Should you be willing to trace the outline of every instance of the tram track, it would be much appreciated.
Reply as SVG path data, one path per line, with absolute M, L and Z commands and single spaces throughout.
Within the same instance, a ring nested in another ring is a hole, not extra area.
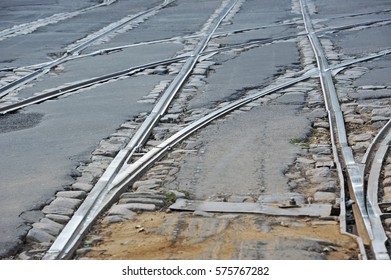
M 122 28 L 132 22 L 149 14 L 156 12 L 172 3 L 173 0 L 164 0 L 164 2 L 154 7 L 136 14 L 127 17 L 94 34 L 85 40 L 66 50 L 63 55 L 59 58 L 51 62 L 40 67 L 31 73 L 20 78 L 0 88 L 0 98 L 5 96 L 13 90 L 34 80 L 41 76 L 47 74 L 50 70 L 66 61 L 70 57 L 76 55 L 97 41 L 110 34 Z M 96 7 L 106 6 L 106 4 L 101 4 Z
M 348 147 L 345 127 L 340 131 L 343 119 L 336 96 L 329 95 L 333 90 L 332 79 L 339 72 L 357 63 L 382 57 L 390 54 L 391 50 L 386 50 L 356 59 L 343 62 L 333 65 L 328 64 L 317 37 L 318 33 L 312 29 L 310 16 L 305 9 L 304 0 L 300 1 L 307 32 L 293 36 L 286 36 L 279 38 L 256 40 L 247 43 L 224 47 L 209 51 L 205 50 L 210 39 L 232 33 L 246 32 L 248 28 L 218 34 L 216 31 L 221 22 L 237 4 L 237 0 L 231 0 L 219 16 L 209 28 L 208 32 L 202 36 L 190 36 L 181 38 L 197 38 L 201 39 L 191 53 L 164 60 L 142 65 L 83 81 L 54 90 L 42 99 L 31 99 L 31 103 L 22 103 L 13 107 L 5 107 L 0 109 L 0 113 L 4 114 L 67 93 L 124 76 L 130 76 L 144 70 L 158 66 L 181 62 L 183 66 L 176 78 L 172 80 L 156 105 L 143 121 L 125 148 L 121 149 L 84 201 L 73 215 L 71 219 L 46 253 L 42 259 L 70 259 L 80 243 L 99 216 L 112 205 L 127 188 L 144 174 L 155 163 L 174 149 L 177 145 L 202 128 L 222 117 L 244 106 L 261 98 L 309 79 L 320 79 L 331 125 L 330 129 L 332 137 L 334 158 L 337 166 L 339 178 L 343 186 L 345 162 L 352 154 Z M 306 72 L 301 71 L 284 82 L 275 82 L 254 94 L 250 94 L 218 108 L 190 123 L 179 125 L 183 128 L 159 144 L 147 149 L 143 149 L 153 129 L 164 115 L 179 91 L 191 75 L 193 69 L 201 57 L 216 52 L 221 52 L 241 46 L 250 46 L 254 44 L 271 43 L 277 40 L 287 40 L 296 38 L 307 35 L 312 44 L 318 63 L 318 69 L 314 68 Z M 356 184 L 355 170 L 359 169 L 361 178 L 366 173 L 370 174 L 369 181 L 379 180 L 379 162 L 383 160 L 390 140 L 389 121 L 373 142 L 361 164 L 356 164 L 350 157 L 348 174 Z M 366 242 L 370 239 L 373 250 L 377 259 L 387 259 L 382 246 L 385 235 L 379 236 L 380 231 L 374 229 L 374 225 L 378 226 L 382 213 L 377 203 L 377 189 L 368 188 L 374 183 L 368 183 L 364 204 L 365 208 L 359 210 L 368 214 L 366 226 L 371 225 L 372 235 L 365 236 L 360 234 L 357 238 L 363 258 L 367 258 L 365 250 L 362 245 L 361 237 Z M 138 44 L 162 43 L 177 40 L 172 39 L 143 42 Z M 344 221 L 344 204 L 342 204 L 340 221 L 342 230 L 345 226 Z M 79 55 L 74 57 L 68 57 L 60 63 L 83 57 Z M 119 47 L 104 50 L 103 52 L 119 51 Z M 98 55 L 101 50 L 85 56 Z M 341 198 L 343 202 L 345 196 L 341 189 Z M 362 166 L 366 167 L 364 172 Z
M 34 96 L 12 104 L 0 107 L 0 114 L 5 114 L 16 111 L 27 106 L 43 102 L 44 101 L 58 97 L 65 94 L 98 84 L 101 84 L 114 79 L 125 76 L 130 76 L 146 69 L 150 69 L 159 66 L 169 65 L 176 62 L 185 61 L 189 58 L 189 55 L 178 55 L 180 56 L 137 66 L 100 76 L 77 82 L 73 82 L 69 85 L 61 86 L 57 88 L 41 94 L 34 94 Z M 307 34 L 300 34 L 296 36 L 284 36 L 267 39 L 255 39 L 250 42 L 221 47 L 215 50 L 208 51 L 204 50 L 199 54 L 203 56 L 218 52 L 218 53 L 241 47 L 246 47 L 258 44 L 267 44 L 275 42 L 293 39 L 302 36 L 307 36 Z M 341 68 L 346 65 L 376 58 L 381 56 L 388 55 L 391 51 L 386 49 L 377 54 L 375 54 L 345 62 L 342 63 L 337 66 L 333 66 L 332 69 L 336 69 Z M 101 54 L 121 49 L 124 47 L 114 48 L 101 50 L 92 54 L 87 54 L 86 56 Z M 161 42 L 167 42 L 172 40 L 170 39 L 164 40 Z M 22 83 L 29 82 L 23 78 Z M 78 59 L 70 57 L 68 60 Z M 133 46 L 137 46 L 141 44 L 131 45 Z M 60 63 L 66 62 L 65 60 Z M 190 39 L 193 36 L 189 36 Z M 51 70 L 47 70 L 46 73 Z M 226 34 L 232 31 L 225 33 Z
M 320 79 L 328 113 L 331 130 L 331 136 L 334 140 L 333 149 L 341 160 L 342 166 L 346 169 L 347 181 L 349 187 L 351 191 L 350 196 L 354 198 L 357 207 L 355 215 L 358 233 L 364 241 L 364 243 L 370 244 L 371 248 L 376 259 L 390 259 L 385 246 L 385 232 L 380 220 L 373 215 L 368 213 L 365 200 L 366 194 L 364 188 L 364 177 L 362 173 L 363 167 L 355 162 L 352 150 L 348 143 L 347 138 L 345 124 L 343 116 L 330 71 L 326 70 L 329 66 L 319 40 L 314 31 L 306 4 L 304 0 L 300 0 L 300 5 L 306 30 L 314 52 L 320 74 Z M 343 171 L 340 168 L 339 173 Z
M 48 17 L 39 19 L 33 22 L 23 23 L 0 31 L 0 41 L 13 37 L 24 35 L 33 32 L 37 29 L 44 26 L 57 23 L 61 21 L 66 20 L 85 13 L 91 10 L 110 5 L 116 1 L 103 1 L 102 3 L 76 11 L 65 13 L 60 13 L 52 15 Z
M 70 227 L 65 229 L 62 234 L 48 251 L 43 259 L 66 259 L 71 257 L 74 249 L 70 249 L 80 242 L 76 239 L 84 237 L 86 231 L 102 212 L 112 205 L 125 190 L 140 177 L 157 161 L 163 157 L 169 152 L 178 144 L 200 129 L 206 126 L 217 119 L 243 106 L 260 98 L 300 82 L 313 78 L 317 78 L 319 74 L 315 68 L 305 73 L 285 82 L 268 87 L 256 93 L 230 103 L 210 113 L 191 123 L 160 144 L 150 150 L 134 162 L 129 163 L 129 148 L 120 151 L 118 155 L 113 161 L 116 168 L 112 166 L 108 168 L 109 172 L 115 171 L 115 176 L 108 177 L 107 174 L 102 176 L 101 180 L 97 183 L 93 194 L 87 198 L 80 209 L 81 213 L 75 213 L 75 220 L 71 222 L 79 224 L 81 219 L 85 221 L 81 229 L 74 230 Z M 347 61 L 343 66 L 337 65 L 330 67 L 330 71 L 339 70 L 350 65 L 357 63 L 355 59 L 349 63 Z M 88 204 L 90 210 L 88 214 L 84 213 Z M 365 59 L 371 59 L 384 55 L 382 54 Z M 129 147 L 136 147 L 133 142 Z M 105 182 L 105 188 L 101 183 Z M 64 245 L 65 239 L 68 244 Z M 363 57 L 360 61 L 365 60 Z M 365 253 L 363 255 L 365 259 Z
M 98 40 L 114 32 L 133 21 L 148 14 L 159 10 L 170 4 L 173 0 L 165 0 L 162 4 L 124 19 L 113 25 L 102 32 L 99 32 L 84 42 L 79 44 L 69 49 L 59 58 L 50 62 L 44 63 L 32 72 L 0 88 L 0 98 L 5 96 L 14 90 L 48 73 L 55 67 L 68 61 L 96 55 L 106 54 L 127 48 L 138 46 L 160 43 L 168 43 L 179 39 L 177 37 L 147 42 L 136 43 L 131 45 L 99 50 L 89 54 L 81 55 L 79 53 Z M 57 97 L 66 93 L 99 83 L 125 75 L 141 71 L 146 68 L 169 64 L 171 62 L 176 62 L 182 59 L 180 56 L 176 58 L 168 59 L 144 65 L 137 66 L 126 69 L 120 71 L 78 82 L 56 89 L 44 94 L 37 96 L 0 108 L 0 114 L 4 114 L 14 111 L 32 104 L 36 104 L 49 99 Z M 250 46 L 254 44 L 265 44 L 280 40 L 287 40 L 296 38 L 300 36 L 307 36 L 307 34 L 298 34 L 291 36 L 283 36 L 267 39 L 254 39 L 249 42 L 219 48 L 220 52 L 234 48 Z M 391 19 L 384 19 L 369 21 L 332 28 L 326 28 L 322 30 L 314 31 L 317 34 L 333 33 L 361 26 L 366 26 L 379 23 L 388 23 Z M 211 38 L 230 35 L 243 32 L 281 26 L 288 26 L 297 23 L 284 23 L 272 25 L 248 28 L 235 30 L 214 34 Z M 189 35 L 180 39 L 182 40 L 194 38 L 198 38 L 202 35 Z M 109 3 L 98 5 L 108 5 Z M 208 54 L 208 51 L 202 54 Z
M 196 63 L 200 57 L 202 52 L 206 47 L 212 35 L 223 20 L 235 6 L 239 0 L 235 0 L 229 2 L 212 24 L 204 37 L 195 48 L 191 56 L 187 60 L 180 72 L 171 83 L 159 101 L 132 138 L 127 147 L 120 152 L 110 165 L 108 169 L 102 177 L 97 183 L 94 189 L 94 193 L 86 199 L 70 221 L 44 257 L 44 259 L 65 259 L 70 258 L 82 238 L 90 227 L 92 222 L 96 219 L 113 199 L 117 197 L 117 191 L 110 195 L 110 191 L 114 188 L 111 185 L 114 181 L 123 168 L 123 165 L 127 163 L 134 152 L 141 148 L 150 134 L 153 128 L 162 116 L 175 96 L 177 92 L 187 78 Z M 149 166 L 150 161 L 145 164 L 145 159 L 141 159 L 137 161 L 137 165 L 145 166 Z M 160 155 L 153 155 L 157 159 Z M 137 167 L 138 171 L 144 169 Z

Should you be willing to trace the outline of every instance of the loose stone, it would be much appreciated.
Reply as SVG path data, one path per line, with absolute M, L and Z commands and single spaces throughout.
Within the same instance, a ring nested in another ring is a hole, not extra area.
M 306 176 L 308 176 L 309 177 L 311 182 L 316 183 L 324 183 L 326 178 L 331 178 L 332 176 L 330 169 L 326 167 L 322 167 L 320 168 L 309 170 L 306 172 Z

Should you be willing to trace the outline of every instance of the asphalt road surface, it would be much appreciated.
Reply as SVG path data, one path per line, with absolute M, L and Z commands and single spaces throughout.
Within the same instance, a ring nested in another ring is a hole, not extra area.
M 94 42 L 80 52 L 70 53 L 70 59 L 58 65 L 45 74 L 11 91 L 0 99 L 0 107 L 71 83 L 104 75 L 136 66 L 189 54 L 194 49 L 194 43 L 227 0 L 172 0 L 167 5 L 155 8 L 167 2 L 162 0 L 74 1 L 50 1 L 19 0 L 0 2 L 0 81 L 2 86 L 38 68 L 40 64 L 58 59 L 79 44 L 108 27 L 147 10 L 152 10 Z M 176 72 L 171 67 L 158 67 L 88 87 L 69 94 L 4 115 L 0 117 L 0 258 L 12 257 L 24 242 L 31 224 L 43 217 L 42 208 L 53 199 L 56 192 L 66 189 L 75 182 L 79 166 L 90 162 L 91 154 L 101 141 L 114 133 L 124 123 L 149 113 L 153 108 L 154 102 L 144 102 L 149 93 L 160 84 L 174 79 Z M 162 186 L 167 190 L 178 189 L 188 192 L 194 199 L 206 199 L 218 196 L 250 196 L 256 199 L 262 195 L 289 194 L 292 187 L 311 180 L 304 180 L 293 183 L 289 180 L 297 177 L 285 175 L 309 160 L 294 164 L 296 159 L 304 157 L 299 146 L 291 143 L 309 141 L 308 137 L 313 131 L 315 118 L 324 133 L 328 127 L 320 124 L 318 117 L 325 117 L 319 83 L 309 82 L 268 99 L 258 107 L 232 115 L 207 127 L 198 134 L 193 147 L 197 152 L 184 157 L 174 179 Z M 183 112 L 199 111 L 205 114 L 220 104 L 245 96 L 251 90 L 260 90 L 278 82 L 278 78 L 287 79 L 317 66 L 309 45 L 304 42 L 302 17 L 298 0 L 239 0 L 236 9 L 221 23 L 216 32 L 229 34 L 211 39 L 204 59 L 212 65 L 207 71 L 193 74 L 193 84 L 184 87 L 180 105 Z M 330 65 L 372 54 L 389 48 L 391 44 L 389 21 L 391 5 L 389 0 L 363 1 L 344 1 L 308 0 L 308 7 L 316 29 L 333 29 L 354 24 L 358 25 L 336 32 L 323 32 L 321 37 Z M 373 100 L 375 105 L 390 108 L 390 56 L 355 65 L 369 70 L 352 81 L 351 92 L 344 91 L 344 84 L 335 77 L 342 99 L 347 104 L 357 98 L 357 89 L 381 86 L 381 90 L 371 94 L 378 94 L 384 102 L 380 104 Z M 369 130 L 378 129 L 389 116 L 385 113 Z M 318 184 L 329 183 L 333 180 L 328 172 Z

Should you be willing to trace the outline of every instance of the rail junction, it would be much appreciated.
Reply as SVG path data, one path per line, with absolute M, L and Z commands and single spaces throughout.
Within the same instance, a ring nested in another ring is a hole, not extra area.
M 45 186 L 45 201 L 34 207 L 29 202 L 21 213 L 10 212 L 9 216 L 25 217 L 24 230 L 17 241 L 6 239 L 12 232 L 1 231 L 2 257 L 21 259 L 135 259 L 146 258 L 191 259 L 390 259 L 391 203 L 391 156 L 389 148 L 391 137 L 391 85 L 387 77 L 390 69 L 390 7 L 387 1 L 376 0 L 370 8 L 362 1 L 357 1 L 358 10 L 352 14 L 347 3 L 318 0 L 283 0 L 279 1 L 223 0 L 206 1 L 167 0 L 146 2 L 109 1 L 5 28 L 0 33 L 0 43 L 12 42 L 3 48 L 19 44 L 18 39 L 38 33 L 76 27 L 71 24 L 92 13 L 122 10 L 123 16 L 86 32 L 85 36 L 52 53 L 52 60 L 37 62 L 42 57 L 1 61 L 0 92 L 0 140 L 8 168 L 3 169 L 4 202 L 16 196 L 7 189 L 28 184 L 34 187 L 55 183 L 59 173 L 30 179 L 37 169 L 13 171 L 18 161 L 52 164 L 53 158 L 25 160 L 19 149 L 29 150 L 44 143 L 60 150 L 63 158 L 84 154 L 78 163 L 55 165 L 74 170 L 71 177 L 61 181 L 56 189 Z M 72 147 L 72 137 L 89 146 L 67 151 L 66 142 Z M 68 108 L 80 108 L 75 117 L 58 118 L 58 111 L 75 112 Z M 105 114 L 117 114 L 110 122 L 103 121 Z M 29 147 L 14 137 L 28 137 Z M 97 134 L 91 131 L 100 125 L 105 128 Z M 14 173 L 27 175 L 14 182 Z M 86 121 L 86 126 L 71 124 Z M 92 109 L 81 109 L 90 103 Z M 373 35 L 373 43 L 365 39 Z M 29 139 L 29 130 L 36 130 Z

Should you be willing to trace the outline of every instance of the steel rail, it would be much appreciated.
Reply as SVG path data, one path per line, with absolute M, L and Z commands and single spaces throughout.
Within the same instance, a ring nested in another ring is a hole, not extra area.
M 337 141 L 335 141 L 339 148 L 340 154 L 347 173 L 348 184 L 352 191 L 351 195 L 354 197 L 360 217 L 364 225 L 364 230 L 358 228 L 361 238 L 368 240 L 375 255 L 376 259 L 384 259 L 385 245 L 383 249 L 379 248 L 378 243 L 375 239 L 378 235 L 373 233 L 373 227 L 365 205 L 364 180 L 362 173 L 363 166 L 355 162 L 352 150 L 348 143 L 346 133 L 345 123 L 330 71 L 326 70 L 329 66 L 319 40 L 314 31 L 306 5 L 304 4 L 304 0 L 300 0 L 300 3 L 304 24 L 317 61 L 318 69 L 320 72 L 320 79 L 330 123 L 330 127 L 332 130 L 331 137 L 337 136 Z M 336 151 L 339 149 L 334 144 L 332 148 Z M 359 227 L 360 222 L 356 223 Z M 355 215 L 356 220 L 359 218 Z
M 131 75 L 146 69 L 169 64 L 180 61 L 186 59 L 186 57 L 177 57 L 168 59 L 137 66 L 115 72 L 101 76 L 76 82 L 70 85 L 67 85 L 50 91 L 46 93 L 31 97 L 11 105 L 5 106 L 0 108 L 0 114 L 5 114 L 25 107 L 30 105 L 39 103 L 65 94 L 74 91 L 90 86 L 94 85 L 98 83 L 103 83 L 113 79 L 128 75 Z
M 387 123 L 379 132 L 368 148 L 362 160 L 362 164 L 365 164 L 364 174 L 369 174 L 366 184 L 366 201 L 365 201 L 369 217 L 374 228 L 375 242 L 373 245 L 378 253 L 380 259 L 390 259 L 387 251 L 384 247 L 388 238 L 382 226 L 382 216 L 383 214 L 379 206 L 378 194 L 380 182 L 380 175 L 385 157 L 389 148 L 389 144 L 391 141 L 391 119 Z
M 68 224 L 74 224 L 66 227 L 46 254 L 43 259 L 65 259 L 70 257 L 73 251 L 91 225 L 102 212 L 110 206 L 125 188 L 143 174 L 154 162 L 162 157 L 174 146 L 199 129 L 207 125 L 218 118 L 240 107 L 261 97 L 313 77 L 318 76 L 318 71 L 311 70 L 299 77 L 263 90 L 248 97 L 233 102 L 217 110 L 190 124 L 156 147 L 151 150 L 136 162 L 129 164 L 127 159 L 132 150 L 128 147 L 120 151 L 96 185 L 91 193 L 76 212 L 71 220 Z M 340 68 L 353 64 L 355 61 L 345 62 Z
M 127 189 L 129 185 L 136 180 L 155 162 L 161 158 L 176 145 L 201 128 L 207 125 L 213 121 L 242 106 L 262 97 L 312 77 L 318 73 L 315 71 L 309 71 L 301 76 L 263 90 L 240 100 L 235 101 L 220 108 L 193 122 L 157 146 L 152 149 L 138 160 L 131 164 L 127 164 L 122 161 L 125 167 L 112 179 L 105 178 L 106 182 L 105 186 L 98 183 L 87 197 L 46 254 L 43 259 L 66 259 L 71 257 L 73 251 L 93 222 L 100 215 L 116 200 L 119 195 Z M 118 165 L 117 170 L 122 167 Z
M 3 97 L 13 90 L 49 72 L 53 68 L 65 62 L 86 57 L 97 55 L 105 54 L 110 52 L 122 50 L 128 48 L 145 45 L 171 42 L 177 40 L 181 37 L 175 37 L 171 38 L 137 43 L 129 45 L 103 49 L 88 54 L 75 56 L 72 51 L 68 51 L 61 57 L 51 62 L 45 63 L 38 69 L 31 73 L 0 88 L 0 97 Z M 264 44 L 280 40 L 287 40 L 303 36 L 308 36 L 307 33 L 263 39 L 255 39 L 250 42 L 232 45 L 221 48 L 219 48 L 219 51 L 229 50 L 238 47 L 243 47 L 255 44 L 263 43 Z M 354 27 L 386 21 L 391 21 L 391 19 L 382 19 L 384 20 L 369 21 L 362 23 L 332 28 L 326 28 L 315 32 L 316 34 L 332 32 L 336 32 Z M 293 23 L 288 23 L 284 24 L 279 24 L 256 27 L 235 30 L 224 32 L 215 33 L 212 37 L 226 36 L 232 34 L 248 31 L 295 24 Z M 180 38 L 183 39 L 197 38 L 203 35 L 191 35 Z
M 54 14 L 43 19 L 39 19 L 35 21 L 26 23 L 24 23 L 7 28 L 0 31 L 0 41 L 4 40 L 11 37 L 15 37 L 19 35 L 14 35 L 16 33 L 26 30 L 26 28 L 30 28 L 36 26 L 39 21 L 42 22 L 48 22 L 45 25 L 39 24 L 40 25 L 34 29 L 51 24 L 53 24 L 53 19 L 51 22 L 50 20 L 57 17 L 61 17 L 58 20 L 54 19 L 56 23 L 76 16 L 80 14 L 82 14 L 90 10 L 92 10 L 103 6 L 107 6 L 112 3 L 110 3 L 105 2 L 95 5 L 71 12 L 62 13 Z M 25 35 L 23 34 L 25 33 L 21 34 L 20 35 Z
M 0 114 L 6 114 L 18 110 L 27 106 L 43 102 L 70 92 L 100 83 L 103 83 L 112 79 L 127 75 L 131 75 L 140 71 L 162 65 L 166 65 L 172 63 L 185 60 L 190 56 L 186 55 L 182 55 L 174 58 L 158 61 L 143 65 L 133 67 L 105 75 L 73 83 L 72 85 L 69 85 L 58 88 L 44 94 L 37 95 L 7 106 L 0 107 Z M 389 48 L 378 53 L 369 55 L 364 57 L 350 60 L 334 65 L 332 65 L 325 71 L 331 71 L 335 73 L 340 71 L 344 68 L 357 63 L 374 59 L 391 54 L 391 50 Z M 233 46 L 220 48 L 218 50 L 206 51 L 202 52 L 201 55 L 207 55 L 216 52 L 220 52 L 238 47 L 238 45 L 231 45 Z M 274 41 L 266 38 L 262 43 L 268 43 Z M 257 44 L 253 42 L 250 43 L 245 44 L 247 45 Z M 284 38 L 280 37 L 281 38 L 273 38 L 276 40 Z M 243 44 L 239 45 L 243 46 Z
M 49 72 L 52 68 L 57 66 L 65 61 L 69 57 L 81 51 L 98 40 L 106 36 L 111 33 L 116 31 L 132 21 L 151 12 L 159 10 L 165 7 L 175 0 L 164 0 L 163 3 L 156 6 L 145 11 L 141 12 L 126 19 L 117 24 L 105 31 L 92 37 L 92 38 L 66 51 L 64 55 L 57 59 L 27 75 L 8 84 L 0 88 L 0 98 L 5 96 L 15 89 Z
M 202 52 L 205 48 L 211 37 L 222 21 L 237 4 L 239 0 L 231 0 L 228 6 L 228 2 L 218 16 L 212 23 L 204 37 L 198 44 L 176 77 L 171 83 L 154 108 L 136 132 L 125 149 L 121 150 L 110 165 L 101 178 L 94 187 L 91 193 L 82 204 L 49 249 L 43 259 L 65 259 L 70 258 L 79 243 L 90 227 L 92 223 L 98 216 L 107 207 L 108 203 L 102 203 L 107 200 L 106 195 L 110 189 L 110 184 L 115 178 L 122 167 L 129 159 L 137 148 L 144 144 L 151 132 L 153 128 L 158 122 L 168 107 L 178 91 L 192 71 Z
M 162 65 L 166 65 L 175 62 L 182 61 L 188 58 L 190 56 L 185 55 L 169 59 L 158 61 L 143 65 L 137 66 L 105 75 L 74 83 L 71 85 L 64 86 L 53 90 L 44 94 L 37 95 L 7 106 L 0 107 L 0 114 L 6 114 L 18 110 L 27 106 L 43 102 L 45 101 L 62 95 L 71 92 L 94 85 L 98 83 L 103 83 L 112 79 L 127 75 L 131 75 L 140 71 Z M 331 65 L 326 71 L 331 71 L 335 73 L 340 71 L 346 67 L 361 62 L 374 59 L 391 54 L 391 50 L 387 49 L 376 54 L 372 54 L 364 57 L 346 61 L 335 65 Z M 207 55 L 214 52 L 220 52 L 229 49 L 229 46 L 212 51 L 206 51 L 202 52 L 202 55 Z M 236 45 L 230 47 L 232 48 L 237 47 Z M 269 42 L 267 39 L 265 43 Z
M 112 27 L 105 31 L 97 35 L 83 43 L 80 44 L 69 50 L 66 52 L 72 55 L 78 53 L 86 48 L 93 43 L 102 38 L 115 31 L 116 31 L 132 21 L 140 17 L 148 14 L 149 13 L 157 11 L 167 6 L 176 0 L 164 0 L 164 2 L 163 3 L 156 6 L 147 10 L 140 12 L 137 14 L 124 19 L 119 22 Z

